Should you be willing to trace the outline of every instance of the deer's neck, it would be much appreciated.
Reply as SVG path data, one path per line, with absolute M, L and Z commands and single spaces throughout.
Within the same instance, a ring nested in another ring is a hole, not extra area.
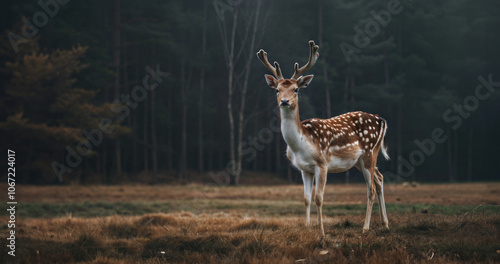
M 281 117 L 281 130 L 285 141 L 290 148 L 295 152 L 299 149 L 300 145 L 304 140 L 302 126 L 299 115 L 299 110 L 297 106 L 295 109 L 283 108 L 280 109 Z

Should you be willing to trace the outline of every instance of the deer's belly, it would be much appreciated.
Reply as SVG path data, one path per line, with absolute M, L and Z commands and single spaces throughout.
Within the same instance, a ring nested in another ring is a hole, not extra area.
M 346 171 L 353 167 L 356 163 L 357 159 L 348 158 L 332 156 L 329 161 L 328 164 L 328 172 L 333 173 L 338 173 Z
M 354 166 L 358 161 L 363 152 L 360 148 L 347 148 L 340 151 L 333 152 L 329 155 L 327 159 L 328 167 L 328 172 L 335 173 L 343 172 L 348 170 Z

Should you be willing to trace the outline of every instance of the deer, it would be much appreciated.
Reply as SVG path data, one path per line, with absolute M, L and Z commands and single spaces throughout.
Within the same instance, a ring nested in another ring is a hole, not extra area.
M 279 64 L 274 61 L 274 66 L 269 63 L 266 52 L 261 48 L 257 53 L 257 57 L 273 75 L 265 74 L 265 79 L 268 85 L 275 90 L 280 111 L 281 125 L 281 133 L 287 145 L 286 154 L 292 165 L 301 171 L 304 188 L 304 199 L 306 210 L 306 227 L 310 227 L 310 212 L 313 187 L 315 183 L 315 201 L 317 208 L 318 221 L 321 237 L 325 238 L 322 213 L 323 198 L 327 179 L 327 173 L 337 173 L 344 172 L 354 167 L 361 171 L 367 184 L 367 208 L 363 228 L 363 234 L 369 230 L 373 204 L 376 193 L 378 198 L 381 220 L 385 228 L 389 229 L 385 205 L 383 189 L 383 176 L 376 166 L 379 151 L 381 151 L 386 160 L 389 160 L 385 138 L 387 127 L 387 121 L 376 114 L 371 114 L 360 111 L 350 112 L 327 119 L 314 118 L 301 121 L 299 115 L 299 90 L 308 86 L 315 75 L 302 75 L 313 67 L 319 56 L 318 47 L 312 39 L 309 43 L 310 52 L 308 62 L 300 68 L 298 63 L 294 63 L 294 73 L 290 79 L 284 79 Z

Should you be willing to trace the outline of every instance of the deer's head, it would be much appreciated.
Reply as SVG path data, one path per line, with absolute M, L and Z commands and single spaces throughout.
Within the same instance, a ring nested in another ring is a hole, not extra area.
M 293 110 L 298 106 L 298 95 L 299 89 L 306 87 L 312 80 L 314 76 L 312 75 L 301 76 L 314 65 L 319 55 L 318 51 L 319 47 L 312 40 L 309 41 L 310 51 L 309 59 L 306 65 L 300 68 L 299 67 L 298 63 L 295 63 L 293 76 L 289 79 L 284 79 L 278 63 L 274 62 L 275 67 L 270 64 L 267 58 L 267 53 L 261 49 L 257 54 L 257 56 L 262 63 L 270 70 L 273 75 L 265 74 L 265 80 L 270 87 L 276 90 L 278 105 L 282 108 Z

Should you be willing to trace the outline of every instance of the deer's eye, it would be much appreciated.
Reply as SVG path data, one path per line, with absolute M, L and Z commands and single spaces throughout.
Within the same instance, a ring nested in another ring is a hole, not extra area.
M 276 93 L 279 94 L 279 89 L 275 89 Z
M 298 90 L 300 89 L 296 88 L 294 90 L 295 93 L 298 93 Z

